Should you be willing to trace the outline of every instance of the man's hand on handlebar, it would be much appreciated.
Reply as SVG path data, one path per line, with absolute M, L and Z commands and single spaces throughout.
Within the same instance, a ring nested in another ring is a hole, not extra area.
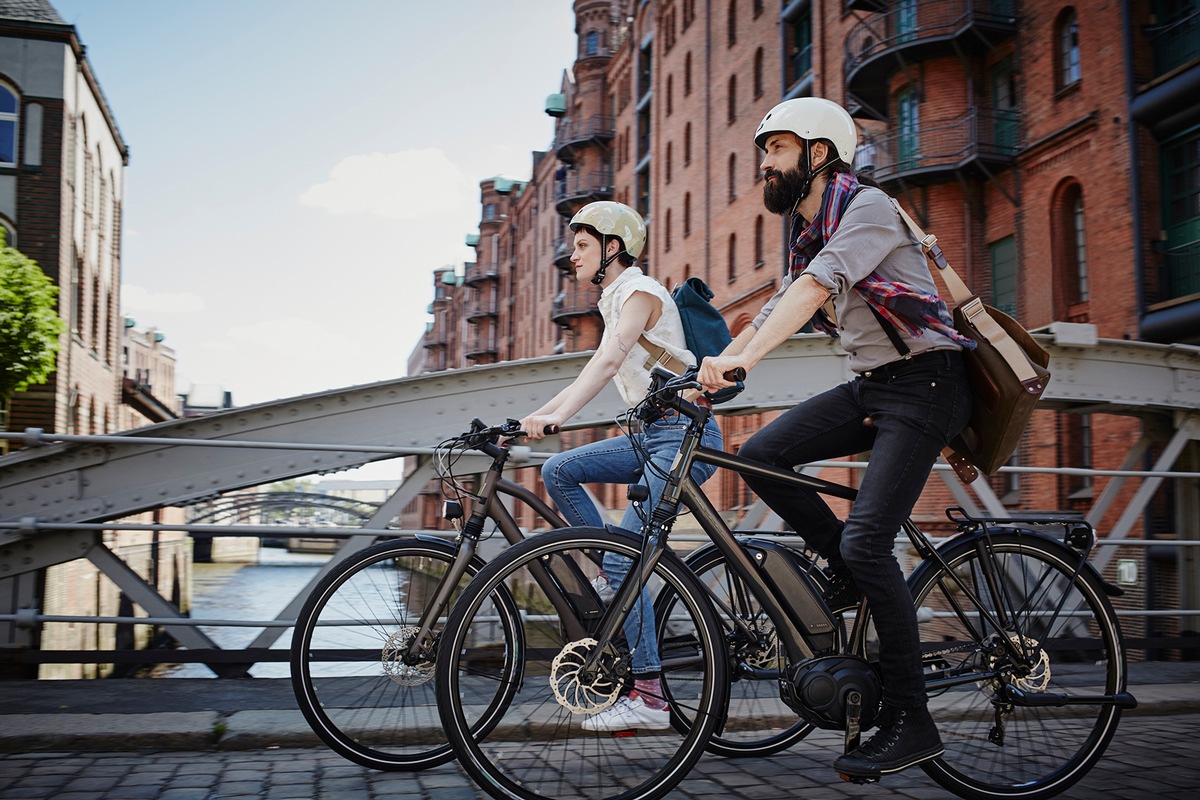
M 703 385 L 706 391 L 714 392 L 720 389 L 735 385 L 738 380 L 744 380 L 747 371 L 738 355 L 708 357 L 704 358 L 697 374 L 697 381 Z

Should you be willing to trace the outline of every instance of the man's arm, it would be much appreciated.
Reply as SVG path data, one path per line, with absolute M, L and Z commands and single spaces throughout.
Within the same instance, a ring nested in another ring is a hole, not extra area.
M 770 314 L 759 328 L 749 327 L 741 332 L 719 356 L 704 359 L 697 379 L 709 392 L 734 384 L 724 378 L 723 374 L 740 366 L 749 372 L 762 358 L 806 324 L 830 296 L 830 292 L 806 274 L 801 274 L 786 291 Z

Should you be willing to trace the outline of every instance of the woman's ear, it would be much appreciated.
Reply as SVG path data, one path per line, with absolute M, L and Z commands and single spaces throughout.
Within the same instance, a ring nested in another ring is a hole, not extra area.
M 605 259 L 610 258 L 621 252 L 622 246 L 619 240 L 615 238 L 610 238 L 607 244 L 605 254 Z

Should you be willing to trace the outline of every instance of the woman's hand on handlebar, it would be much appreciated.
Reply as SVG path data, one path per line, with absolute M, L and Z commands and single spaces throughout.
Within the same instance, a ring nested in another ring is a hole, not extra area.
M 528 440 L 540 440 L 549 435 L 553 435 L 560 432 L 561 421 L 552 415 L 535 415 L 526 416 L 520 421 L 521 429 L 525 431 Z
M 746 371 L 742 358 L 738 355 L 708 357 L 704 358 L 697 374 L 696 380 L 704 386 L 706 391 L 716 391 L 723 388 L 735 385 L 738 380 L 744 380 Z

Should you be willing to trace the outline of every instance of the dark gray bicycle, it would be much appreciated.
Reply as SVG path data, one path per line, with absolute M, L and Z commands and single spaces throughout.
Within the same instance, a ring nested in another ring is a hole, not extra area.
M 749 539 L 735 535 L 689 475 L 694 460 L 851 499 L 852 489 L 699 446 L 708 410 L 683 401 L 681 391 L 698 387 L 693 378 L 655 368 L 648 398 L 630 412 L 648 420 L 672 410 L 691 420 L 663 493 L 640 538 L 615 529 L 571 528 L 540 535 L 514 546 L 484 567 L 459 597 L 443 631 L 437 664 L 438 706 L 451 744 L 463 766 L 486 792 L 499 798 L 658 798 L 683 780 L 715 735 L 726 735 L 727 719 L 734 719 L 730 688 L 746 680 L 773 686 L 784 704 L 807 726 L 844 732 L 847 751 L 874 724 L 882 692 L 872 657 L 871 614 L 864 601 L 848 623 L 825 606 L 821 582 L 804 554 L 761 537 Z M 908 580 L 920 623 L 930 707 L 946 745 L 945 755 L 921 765 L 937 783 L 964 798 L 1050 798 L 1079 780 L 1101 757 L 1125 709 L 1137 705 L 1127 690 L 1126 656 L 1119 624 L 1107 595 L 1121 591 L 1108 585 L 1086 559 L 1096 539 L 1090 525 L 1076 518 L 978 519 L 951 508 L 959 533 L 937 546 L 909 520 L 902 529 L 921 561 Z M 612 704 L 631 687 L 630 652 L 640 641 L 626 641 L 622 624 L 643 587 L 656 599 L 658 636 L 672 727 L 666 731 L 585 732 L 582 720 Z M 666 544 L 680 507 L 687 507 L 713 542 L 709 566 L 720 578 L 702 581 Z M 615 597 L 606 600 L 592 585 L 607 555 L 628 558 L 634 566 Z M 576 576 L 547 588 L 544 571 Z M 715 594 L 712 586 L 722 584 L 733 591 Z M 744 597 L 742 606 L 729 605 L 729 597 Z M 555 595 L 571 599 L 565 611 Z

